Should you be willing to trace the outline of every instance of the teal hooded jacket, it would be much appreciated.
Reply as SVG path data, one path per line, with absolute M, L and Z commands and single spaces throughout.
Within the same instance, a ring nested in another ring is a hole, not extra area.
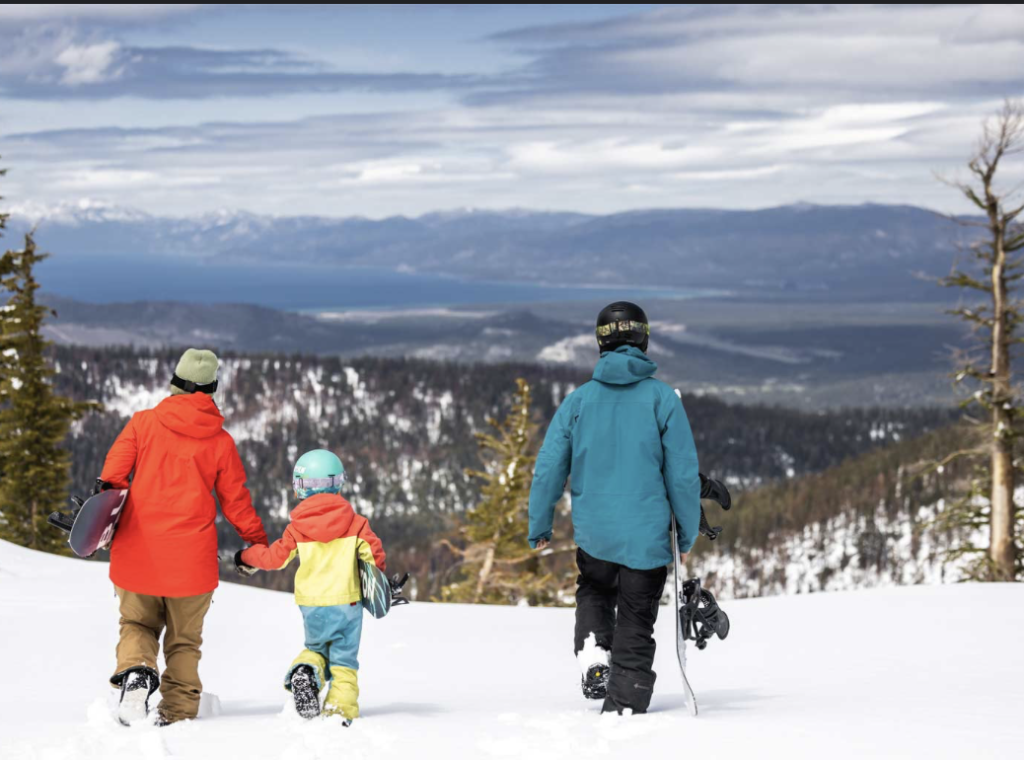
M 654 569 L 672 562 L 670 518 L 673 513 L 679 526 L 680 551 L 689 551 L 698 536 L 700 509 L 700 485 L 697 454 L 691 430 L 682 402 L 669 386 L 653 377 L 658 366 L 636 347 L 626 346 L 601 354 L 591 380 L 564 398 L 546 434 L 536 462 L 529 503 L 529 542 L 534 548 L 539 540 L 551 538 L 555 505 L 563 495 L 566 479 L 571 476 L 572 515 L 576 544 L 593 557 L 639 570 Z

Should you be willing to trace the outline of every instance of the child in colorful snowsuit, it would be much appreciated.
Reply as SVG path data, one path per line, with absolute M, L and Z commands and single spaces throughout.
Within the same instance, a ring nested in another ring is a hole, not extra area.
M 236 554 L 236 564 L 241 572 L 248 574 L 256 569 L 281 570 L 297 555 L 301 560 L 295 580 L 295 598 L 303 616 L 305 632 L 305 648 L 290 666 L 284 681 L 285 688 L 292 692 L 299 714 L 309 719 L 320 714 L 319 693 L 327 682 L 331 684 L 323 708 L 323 713 L 343 716 L 346 725 L 359 715 L 357 671 L 363 612 L 358 561 L 365 560 L 385 570 L 385 554 L 380 541 L 365 518 L 355 514 L 351 504 L 339 495 L 344 479 L 344 468 L 336 455 L 323 449 L 306 453 L 295 463 L 293 485 L 296 497 L 303 500 L 292 511 L 283 537 L 269 546 L 252 546 Z

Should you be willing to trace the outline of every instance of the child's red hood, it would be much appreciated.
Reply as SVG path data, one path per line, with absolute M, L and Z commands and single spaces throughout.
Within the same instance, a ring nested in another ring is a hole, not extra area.
M 349 502 L 339 495 L 326 493 L 312 496 L 304 500 L 291 511 L 290 518 L 292 527 L 304 537 L 317 542 L 326 543 L 348 535 L 356 516 L 353 508 Z

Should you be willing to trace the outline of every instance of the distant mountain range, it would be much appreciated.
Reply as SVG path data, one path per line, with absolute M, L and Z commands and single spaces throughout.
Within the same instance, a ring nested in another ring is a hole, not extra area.
M 581 286 L 592 284 L 714 289 L 781 299 L 909 300 L 938 299 L 938 288 L 917 276 L 945 274 L 970 234 L 968 229 L 923 208 L 890 205 L 830 206 L 799 204 L 753 211 L 687 209 L 638 211 L 600 216 L 529 211 L 464 211 L 382 219 L 260 216 L 241 212 L 217 212 L 193 218 L 161 218 L 130 209 L 103 207 L 65 207 L 35 212 L 35 220 L 14 210 L 7 241 L 36 223 L 39 245 L 62 256 L 62 266 L 80 267 L 101 257 L 179 258 L 205 264 L 246 263 L 253 265 L 289 263 L 323 267 L 365 266 L 467 278 Z

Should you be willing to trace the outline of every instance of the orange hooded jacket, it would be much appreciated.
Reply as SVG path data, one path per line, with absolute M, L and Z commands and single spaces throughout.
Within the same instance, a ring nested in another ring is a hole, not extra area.
M 116 586 L 135 593 L 168 597 L 198 596 L 217 588 L 219 576 L 218 547 L 216 526 L 217 508 L 212 492 L 217 494 L 223 514 L 247 543 L 267 544 L 267 537 L 261 521 L 253 507 L 244 469 L 232 436 L 223 429 L 224 419 L 210 395 L 197 393 L 167 397 L 153 409 L 133 415 L 108 452 L 101 478 L 119 488 L 129 488 L 128 476 L 134 473 L 127 501 L 111 547 L 110 577 Z
M 243 552 L 241 559 L 247 565 L 265 570 L 281 570 L 297 555 L 300 559 L 300 566 L 295 579 L 295 597 L 297 604 L 305 606 L 329 606 L 355 603 L 361 599 L 358 559 L 372 563 L 382 570 L 386 570 L 386 558 L 381 542 L 371 529 L 366 518 L 356 514 L 348 501 L 336 494 L 322 493 L 306 498 L 291 511 L 289 523 L 281 539 L 268 546 L 252 546 Z

